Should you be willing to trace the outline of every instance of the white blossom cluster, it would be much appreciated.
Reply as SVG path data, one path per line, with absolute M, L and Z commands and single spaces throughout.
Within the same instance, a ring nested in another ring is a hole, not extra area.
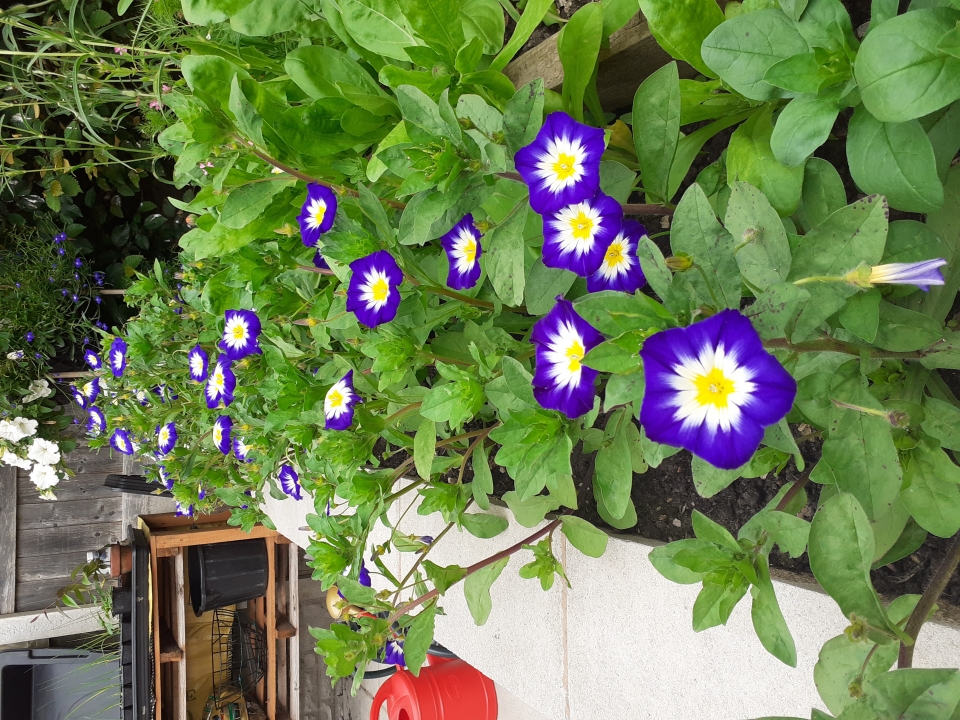
M 54 442 L 35 436 L 38 425 L 37 420 L 20 417 L 16 417 L 11 420 L 0 420 L 0 439 L 14 446 L 0 448 L 0 464 L 17 467 L 31 471 L 30 479 L 48 498 L 53 496 L 48 491 L 59 482 L 60 476 L 55 467 L 62 460 L 59 446 Z M 33 438 L 28 446 L 23 441 L 29 438 Z M 31 384 L 31 392 L 37 391 Z M 21 454 L 25 449 L 25 455 Z

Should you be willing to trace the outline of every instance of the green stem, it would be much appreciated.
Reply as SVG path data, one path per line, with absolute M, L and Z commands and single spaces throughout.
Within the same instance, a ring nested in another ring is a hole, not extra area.
M 796 353 L 811 352 L 836 352 L 859 356 L 865 352 L 870 357 L 878 359 L 889 359 L 912 360 L 920 359 L 935 351 L 937 345 L 944 341 L 940 341 L 923 350 L 906 352 L 894 352 L 879 350 L 870 347 L 831 338 L 794 343 L 784 338 L 764 340 L 764 347 L 771 349 L 786 349 Z
M 398 585 L 398 588 L 394 596 L 394 605 L 398 601 L 400 592 L 406 587 L 407 583 L 422 563 L 429 553 L 456 523 L 451 522 L 434 538 L 433 542 L 420 553 L 420 556 L 403 578 Z
M 467 296 L 448 289 L 421 283 L 411 275 L 405 272 L 404 278 L 409 282 L 415 286 L 422 287 L 425 291 L 454 299 L 478 307 L 491 310 L 495 308 L 494 304 L 489 302 Z
M 475 364 L 468 362 L 443 356 L 440 356 L 420 350 L 418 354 L 424 357 L 437 361 L 464 366 L 472 366 Z
M 388 416 L 385 422 L 388 427 L 406 415 L 420 407 L 422 403 L 417 402 L 408 405 L 389 416 Z
M 716 308 L 719 309 L 723 307 L 719 301 L 705 272 L 701 266 L 697 263 L 693 263 L 693 267 L 697 270 L 702 277 L 705 283 Z

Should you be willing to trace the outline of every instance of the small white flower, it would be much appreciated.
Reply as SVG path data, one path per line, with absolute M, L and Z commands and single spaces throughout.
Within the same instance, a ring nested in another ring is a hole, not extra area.
M 0 464 L 21 468 L 29 471 L 32 465 L 31 461 L 25 458 L 22 458 L 9 450 L 3 449 L 0 453 Z
M 31 382 L 28 388 L 28 393 L 23 399 L 23 403 L 30 403 L 40 398 L 45 398 L 53 395 L 54 391 L 45 379 L 39 379 Z
M 36 420 L 18 417 L 10 421 L 8 420 L 0 421 L 0 439 L 4 439 L 15 443 L 34 434 L 38 424 Z
M 53 468 L 46 464 L 42 464 L 38 463 L 33 469 L 30 476 L 31 481 L 41 490 L 46 490 L 58 484 L 60 480 L 59 474 Z
M 9 352 L 6 356 L 8 360 L 12 360 L 17 361 L 22 360 L 25 356 L 24 351 L 20 350 Z
M 28 457 L 39 465 L 56 465 L 61 459 L 59 447 L 56 443 L 40 438 L 36 438 L 28 450 Z

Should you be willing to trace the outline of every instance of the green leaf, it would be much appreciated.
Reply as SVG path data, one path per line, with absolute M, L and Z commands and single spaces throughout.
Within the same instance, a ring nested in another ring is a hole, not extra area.
M 781 550 L 793 558 L 799 558 L 806 550 L 809 538 L 810 523 L 794 515 L 774 510 L 770 510 L 763 515 L 762 526 L 769 534 L 772 541 L 780 546 Z
M 625 348 L 612 341 L 608 341 L 601 344 L 591 350 L 583 359 L 583 364 L 600 372 L 625 373 L 640 369 L 641 363 L 638 353 Z
M 486 450 L 483 443 L 479 443 L 475 449 L 472 458 L 473 475 L 472 490 L 474 499 L 479 507 L 484 510 L 490 509 L 488 496 L 494 493 L 493 481 Z
M 845 617 L 854 613 L 875 628 L 889 629 L 884 610 L 870 580 L 870 568 L 874 552 L 874 538 L 866 515 L 854 496 L 842 491 L 830 499 L 818 509 L 811 526 L 808 552 L 812 572 L 822 587 L 838 604 Z M 884 638 L 886 645 L 890 638 Z
M 771 146 L 773 128 L 771 118 L 772 105 L 767 104 L 756 112 L 734 132 L 727 150 L 727 178 L 731 185 L 738 180 L 746 182 L 760 189 L 781 216 L 789 216 L 795 211 L 799 203 L 803 183 L 804 171 L 802 166 L 790 167 L 779 162 L 774 155 Z
M 664 66 L 646 78 L 637 90 L 633 100 L 632 117 L 633 138 L 646 194 L 655 200 L 667 200 L 671 167 L 680 137 L 680 87 L 677 64 L 673 62 Z
M 694 510 L 691 517 L 692 525 L 695 534 L 698 539 L 713 543 L 727 548 L 735 553 L 741 553 L 742 549 L 730 532 L 726 528 L 711 520 L 701 512 Z
M 960 98 L 960 60 L 937 49 L 937 41 L 956 26 L 960 13 L 956 8 L 929 8 L 907 13 L 891 18 L 869 33 L 863 42 L 856 57 L 855 74 L 864 106 L 879 121 L 891 123 L 903 122 L 924 116 Z
M 623 408 L 615 413 L 608 422 L 608 443 L 598 451 L 595 464 L 595 478 L 603 503 L 612 516 L 619 518 L 626 513 L 633 483 L 633 474 L 630 444 L 631 440 L 627 428 L 634 423 L 629 408 Z
M 494 289 L 505 305 L 520 306 L 523 302 L 525 286 L 525 276 L 524 255 L 525 251 L 524 232 L 528 211 L 525 199 L 522 205 L 518 206 L 506 220 L 497 226 L 487 235 L 486 270 Z
M 926 397 L 923 401 L 925 416 L 921 424 L 923 431 L 938 439 L 944 447 L 960 451 L 960 409 L 950 403 L 936 398 Z
M 639 403 L 642 399 L 645 385 L 643 371 L 638 371 L 625 374 L 612 375 L 608 380 L 605 391 L 604 402 L 604 413 L 619 405 L 636 403 L 635 407 L 639 407 Z
M 881 298 L 880 291 L 874 288 L 854 295 L 845 303 L 839 314 L 839 320 L 842 326 L 858 337 L 869 343 L 873 343 L 876 336 L 880 318 L 879 310 Z
M 827 641 L 820 650 L 818 660 L 814 668 L 814 678 L 820 697 L 831 712 L 838 715 L 847 707 L 856 702 L 849 692 L 849 686 L 860 674 L 863 668 L 862 680 L 869 680 L 890 669 L 897 658 L 899 645 L 895 643 L 878 646 L 873 643 L 854 641 L 844 633 Z
M 809 0 L 779 0 L 780 6 L 783 10 L 791 19 L 795 21 L 799 20 L 807 5 Z
M 707 542 L 696 539 L 683 539 L 653 549 L 648 556 L 653 566 L 662 576 L 671 581 L 682 584 L 692 584 L 701 582 L 706 574 L 705 572 L 695 572 L 675 563 L 673 559 L 679 552 L 684 551 L 696 552 L 706 547 Z
M 818 95 L 803 95 L 792 99 L 779 115 L 770 140 L 771 149 L 778 162 L 791 167 L 799 165 L 827 140 L 841 109 L 835 101 Z
M 506 519 L 496 515 L 486 513 L 478 514 L 471 514 L 465 513 L 461 518 L 461 522 L 464 528 L 474 536 L 483 539 L 487 539 L 495 537 L 505 531 L 509 525 Z
M 682 136 L 678 144 L 670 170 L 668 189 L 668 198 L 673 198 L 705 143 L 723 130 L 742 121 L 752 114 L 753 110 L 744 110 L 722 117 L 686 136 Z
M 415 38 L 396 0 L 338 0 L 343 23 L 353 40 L 361 47 L 373 53 L 398 60 L 410 60 L 404 48 L 419 45 Z
M 464 34 L 469 44 L 475 38 L 482 41 L 482 53 L 490 56 L 503 48 L 505 24 L 503 9 L 497 0 L 460 0 L 459 4 L 462 18 Z M 464 72 L 459 66 L 457 71 Z
M 464 582 L 464 593 L 469 610 L 477 627 L 485 624 L 489 617 L 492 607 L 492 602 L 490 594 L 490 588 L 500 575 L 509 562 L 510 557 L 506 557 L 469 575 Z
M 404 640 L 404 659 L 407 667 L 415 676 L 419 676 L 420 669 L 425 661 L 428 648 L 432 642 L 435 630 L 435 617 L 437 613 L 437 607 L 436 603 L 431 603 L 414 618 L 407 631 Z
M 726 623 L 733 609 L 746 593 L 749 584 L 741 574 L 735 574 L 730 584 L 722 584 L 705 579 L 703 587 L 694 604 L 693 611 L 693 630 L 697 632 Z
M 763 78 L 765 82 L 783 89 L 798 93 L 818 93 L 822 79 L 819 72 L 819 64 L 813 52 L 797 54 L 778 62 L 767 70 Z
M 182 0 L 182 7 L 184 19 L 190 24 L 199 25 L 209 25 L 225 21 L 229 16 L 242 10 L 252 0 Z
M 490 70 L 502 71 L 527 41 L 540 23 L 552 3 L 552 0 L 529 0 L 520 19 L 515 28 L 508 42 L 490 64 Z
M 238 130 L 247 138 L 260 147 L 264 147 L 265 143 L 262 133 L 263 119 L 253 105 L 247 98 L 242 88 L 242 83 L 253 83 L 253 80 L 242 80 L 236 75 L 232 78 L 229 99 L 229 109 L 234 118 Z
M 232 80 L 240 71 L 238 67 L 222 58 L 214 56 L 188 55 L 181 61 L 181 70 L 188 85 L 198 97 L 206 102 L 208 98 L 213 101 L 222 109 L 227 109 L 229 101 Z M 246 73 L 242 71 L 242 76 L 248 78 Z
M 545 315 L 556 305 L 556 297 L 565 295 L 577 279 L 576 275 L 570 271 L 556 268 L 547 268 L 538 257 L 530 270 L 525 283 L 525 294 L 526 308 L 529 314 L 537 316 Z
M 767 565 L 766 557 L 760 554 L 757 558 L 757 572 L 760 582 L 751 588 L 753 598 L 751 616 L 755 631 L 765 649 L 788 666 L 796 668 L 797 662 L 796 647 L 779 605 Z
M 874 343 L 877 347 L 894 352 L 906 352 L 923 349 L 942 339 L 944 334 L 939 322 L 928 316 L 887 302 L 882 302 L 879 307 L 880 322 Z
M 519 524 L 524 527 L 532 528 L 542 523 L 547 513 L 552 512 L 560 507 L 561 503 L 551 496 L 544 496 L 538 495 L 522 500 L 515 491 L 509 491 L 502 496 Z
M 942 182 L 946 180 L 952 161 L 960 148 L 960 101 L 955 101 L 930 127 L 924 126 L 931 143 L 936 161 L 938 176 Z
M 575 548 L 587 556 L 598 558 L 602 556 L 606 548 L 608 540 L 607 534 L 582 518 L 570 515 L 562 515 L 561 520 L 561 531 Z
M 847 204 L 846 195 L 842 180 L 837 171 L 828 161 L 821 158 L 811 157 L 805 164 L 801 198 L 794 217 L 799 225 L 807 232 L 821 223 L 834 212 Z
M 714 0 L 640 0 L 641 11 L 649 26 L 652 34 L 663 49 L 676 59 L 685 61 L 701 73 L 710 77 L 714 76 L 701 54 L 701 47 L 706 39 L 717 26 L 724 22 L 724 16 L 722 11 Z
M 464 43 L 465 39 L 460 11 L 456 0 L 398 0 L 404 15 L 418 36 L 431 48 L 437 51 L 452 66 L 455 60 L 457 52 Z
M 539 405 L 536 401 L 532 389 L 532 375 L 515 359 L 506 355 L 502 361 L 503 376 L 505 379 L 509 388 L 514 395 L 526 404 L 532 407 L 538 407 Z
M 557 42 L 557 50 L 564 73 L 562 91 L 565 109 L 578 121 L 583 122 L 583 105 L 584 95 L 593 75 L 599 53 L 603 32 L 603 12 L 599 4 L 589 3 L 576 11 L 560 32 Z
M 884 194 L 892 207 L 909 212 L 927 213 L 942 207 L 944 200 L 943 186 L 937 173 L 936 161 L 931 142 L 918 121 L 891 123 L 880 122 L 863 107 L 858 107 L 848 129 L 847 156 L 851 174 L 860 189 L 867 193 Z
M 823 458 L 834 471 L 839 489 L 852 494 L 870 519 L 876 519 L 888 512 L 900 490 L 902 474 L 891 432 L 891 425 L 885 418 L 848 409 L 843 414 L 836 429 L 832 431 L 823 446 Z
M 431 468 L 436 451 L 436 423 L 432 420 L 423 417 L 414 439 L 414 456 L 415 466 L 420 477 L 426 479 L 430 478 Z
M 904 475 L 907 486 L 901 495 L 904 504 L 919 525 L 925 530 L 939 537 L 952 537 L 960 528 L 960 470 L 941 448 L 932 448 L 921 442 L 908 456 L 904 468 Z
M 753 100 L 765 101 L 782 96 L 782 91 L 763 79 L 769 69 L 781 61 L 809 50 L 808 44 L 784 13 L 777 9 L 763 9 L 755 12 L 739 15 L 719 25 L 703 42 L 702 50 L 704 62 L 736 91 Z
M 730 233 L 720 225 L 701 187 L 694 183 L 685 193 L 676 209 L 671 227 L 671 247 L 674 253 L 685 253 L 691 256 L 694 263 L 703 269 L 703 275 L 696 271 L 689 272 L 689 278 L 703 301 L 712 303 L 720 308 L 739 308 L 741 293 L 740 272 L 734 256 L 734 240 Z
M 857 44 L 849 14 L 840 0 L 811 0 L 795 26 L 811 47 L 824 49 L 834 56 L 843 58 L 840 67 L 836 69 L 844 80 L 850 77 L 846 59 L 854 54 Z
M 241 186 L 231 191 L 221 210 L 219 221 L 225 227 L 239 230 L 260 216 L 271 203 L 275 196 L 294 183 L 290 182 L 270 182 L 252 183 Z
M 790 248 L 783 225 L 776 211 L 758 189 L 746 183 L 736 182 L 731 187 L 731 192 L 724 221 L 728 231 L 732 234 L 735 247 L 735 258 L 744 279 L 761 290 L 783 282 L 789 274 L 791 259 Z
M 343 94 L 337 83 L 344 83 L 365 89 L 375 95 L 380 92 L 377 84 L 361 65 L 340 50 L 320 45 L 309 45 L 294 49 L 285 57 L 284 70 L 302 91 L 315 100 L 324 97 L 337 97 Z
M 636 180 L 637 174 L 619 162 L 605 160 L 600 162 L 600 189 L 622 204 L 626 203 L 633 189 Z
M 641 293 L 630 295 L 617 291 L 599 291 L 582 296 L 575 301 L 575 309 L 581 317 L 604 334 L 615 336 L 632 331 L 646 331 L 662 329 L 673 323 L 673 316 L 654 300 L 648 296 Z
M 424 133 L 428 142 L 436 136 L 445 137 L 455 141 L 459 139 L 443 119 L 440 114 L 439 107 L 428 95 L 418 88 L 411 85 L 401 85 L 396 90 L 397 97 L 404 119 L 408 124 L 408 134 L 411 130 L 410 124 Z M 411 140 L 415 139 L 413 134 L 410 134 Z
M 229 17 L 231 30 L 242 35 L 257 37 L 264 37 L 297 29 L 309 22 L 309 12 L 303 3 L 298 0 L 253 0 L 241 11 Z
M 955 715 L 952 711 L 960 701 L 960 669 L 929 669 L 907 668 L 880 674 L 864 685 L 864 694 L 871 709 L 880 718 L 920 718 L 934 720 L 949 720 Z
M 628 501 L 626 511 L 621 517 L 614 517 L 604 503 L 599 488 L 594 475 L 593 486 L 594 495 L 597 500 L 597 511 L 602 520 L 612 527 L 622 530 L 631 528 L 637 524 L 638 520 L 635 507 L 632 500 Z
M 715 467 L 695 455 L 692 461 L 692 471 L 695 488 L 698 494 L 705 498 L 711 497 L 727 487 L 740 477 L 742 469 L 724 470 Z
M 787 326 L 796 314 L 796 308 L 810 297 L 808 291 L 791 283 L 780 283 L 769 287 L 760 294 L 755 302 L 745 312 L 762 338 L 769 339 L 785 337 Z
M 876 29 L 881 24 L 898 14 L 899 4 L 899 0 L 872 0 L 871 7 L 871 17 L 868 32 Z
M 452 586 L 461 580 L 465 574 L 465 569 L 456 565 L 440 566 L 429 560 L 424 560 L 422 565 L 429 579 L 435 586 L 439 593 L 442 595 Z
M 511 152 L 515 153 L 521 148 L 532 143 L 542 124 L 544 99 L 544 84 L 542 78 L 536 78 L 520 89 L 507 103 L 504 111 L 503 122 L 506 143 Z

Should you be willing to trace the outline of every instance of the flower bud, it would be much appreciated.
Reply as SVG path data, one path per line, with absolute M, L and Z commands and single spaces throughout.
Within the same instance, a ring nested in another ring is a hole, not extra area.
M 690 269 L 693 265 L 692 259 L 687 254 L 680 254 L 676 256 L 671 256 L 665 259 L 666 266 L 675 272 L 684 272 Z

